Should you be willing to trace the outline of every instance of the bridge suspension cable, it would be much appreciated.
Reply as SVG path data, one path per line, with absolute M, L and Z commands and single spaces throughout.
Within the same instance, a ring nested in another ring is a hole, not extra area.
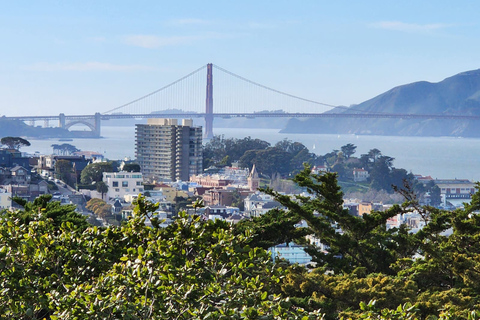
M 311 103 L 329 107 L 336 108 L 337 106 L 316 101 L 304 98 L 294 95 L 281 91 L 266 86 L 245 78 L 241 76 L 227 70 L 216 65 L 214 65 L 215 68 L 225 73 L 244 81 L 264 89 L 283 95 L 292 98 Z
M 295 113 L 307 112 L 320 113 L 336 109 L 346 109 L 356 113 L 369 113 L 364 111 L 351 108 L 343 107 L 308 99 L 269 87 L 248 79 L 214 64 L 214 70 L 221 71 L 213 74 L 214 91 L 213 96 L 213 113 L 229 114 L 233 116 L 238 113 L 278 112 Z M 134 114 L 167 113 L 171 110 L 176 110 L 180 112 L 205 113 L 205 99 L 206 73 L 201 72 L 207 69 L 207 64 L 181 78 L 161 88 L 122 105 L 102 113 L 104 115 L 115 113 Z M 328 107 L 320 111 L 316 106 Z
M 206 69 L 207 65 L 205 65 L 177 80 L 161 88 L 129 102 L 120 106 L 107 111 L 102 113 L 103 114 L 108 114 L 117 111 L 121 109 L 124 109 L 134 104 L 142 101 L 157 94 L 158 93 L 173 86 L 194 75 L 205 69 Z

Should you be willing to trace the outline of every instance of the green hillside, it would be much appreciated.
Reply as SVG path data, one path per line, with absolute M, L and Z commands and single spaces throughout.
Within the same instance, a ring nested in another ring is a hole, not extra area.
M 437 83 L 432 83 L 424 81 L 399 86 L 362 103 L 351 107 L 343 111 L 337 109 L 332 112 L 355 113 L 387 113 L 410 114 L 444 114 L 467 115 L 480 115 L 480 69 L 458 74 Z M 305 120 L 291 119 L 282 132 L 297 133 L 340 133 L 386 135 L 425 136 L 453 136 L 480 137 L 480 127 L 478 121 L 450 120 L 438 120 L 434 119 L 426 120 L 382 119 L 333 119 L 311 119 Z

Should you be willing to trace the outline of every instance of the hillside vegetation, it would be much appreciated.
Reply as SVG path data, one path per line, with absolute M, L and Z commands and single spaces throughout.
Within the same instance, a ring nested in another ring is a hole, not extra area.
M 401 114 L 428 114 L 480 115 L 480 69 L 457 74 L 437 83 L 422 81 L 399 86 L 375 97 L 345 110 L 335 109 L 330 112 L 339 113 L 378 113 Z M 389 119 L 317 119 L 313 118 L 307 120 L 291 119 L 282 132 L 295 133 L 340 133 L 386 135 L 421 136 L 449 136 L 480 137 L 480 127 L 477 120 L 441 120 L 437 119 L 419 120 Z

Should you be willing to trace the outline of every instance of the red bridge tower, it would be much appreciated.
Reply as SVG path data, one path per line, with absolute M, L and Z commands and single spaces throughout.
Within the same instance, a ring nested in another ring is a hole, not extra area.
M 213 138 L 213 117 L 214 119 L 213 112 L 213 71 L 212 73 L 213 66 L 210 62 L 207 66 L 207 73 L 206 96 L 206 100 L 205 123 L 205 127 L 204 138 L 209 139 Z

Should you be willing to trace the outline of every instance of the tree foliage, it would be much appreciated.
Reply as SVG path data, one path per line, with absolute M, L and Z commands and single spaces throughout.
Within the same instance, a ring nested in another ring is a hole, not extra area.
M 88 165 L 82 170 L 81 175 L 81 183 L 84 184 L 93 184 L 91 183 L 102 181 L 103 177 L 103 172 L 112 172 L 114 171 L 114 167 L 112 162 L 98 162 L 96 163 L 92 163 Z
M 356 147 L 357 148 L 354 144 L 350 143 L 347 144 L 341 147 L 341 150 L 343 154 L 347 159 L 351 157 L 356 151 Z
M 342 205 L 342 196 L 335 173 L 312 175 L 308 166 L 293 179 L 308 195 L 286 196 L 269 189 L 265 190 L 283 205 L 285 209 L 275 209 L 259 217 L 232 225 L 220 220 L 212 221 L 180 213 L 178 219 L 163 230 L 153 215 L 160 205 L 149 203 L 140 195 L 135 205 L 133 218 L 118 227 L 88 227 L 84 217 L 76 213 L 73 205 L 62 206 L 49 195 L 41 196 L 31 203 L 19 198 L 12 199 L 24 209 L 4 212 L 0 217 L 0 318 L 13 319 L 109 319 L 323 319 L 479 319 L 480 289 L 480 190 L 464 208 L 450 211 L 419 205 L 417 198 L 408 186 L 396 190 L 404 196 L 405 202 L 384 212 L 372 212 L 359 217 L 349 215 Z M 293 242 L 303 244 L 315 263 L 311 269 L 272 260 L 266 249 L 276 244 Z M 386 221 L 395 215 L 417 212 L 425 226 L 415 233 L 406 226 L 387 229 Z M 101 199 L 95 199 L 88 206 L 105 204 Z M 145 227 L 147 217 L 154 227 Z M 193 206 L 202 207 L 198 200 Z
M 140 165 L 136 163 L 128 163 L 124 165 L 122 170 L 124 171 L 131 172 L 140 172 L 141 170 Z
M 100 193 L 103 200 L 103 198 L 105 193 L 107 193 L 109 188 L 107 187 L 109 186 L 102 181 L 100 181 L 95 184 L 96 190 L 96 191 Z
M 5 137 L 1 138 L 0 142 L 2 145 L 6 145 L 8 148 L 12 149 L 19 150 L 20 147 L 25 146 L 29 146 L 31 145 L 29 141 L 20 137 L 15 137 L 7 136 L 9 137 Z
M 268 147 L 262 150 L 247 150 L 240 159 L 240 165 L 243 167 L 252 167 L 254 163 L 259 172 L 271 178 L 276 174 L 283 176 L 293 175 L 300 171 L 304 163 L 313 164 L 316 158 L 314 154 L 310 153 L 308 149 L 303 144 L 285 139 L 285 140 L 279 142 L 273 147 Z
M 65 160 L 57 160 L 55 163 L 55 171 L 57 178 L 65 182 L 71 186 L 73 178 L 72 180 L 73 167 L 71 161 Z
M 213 165 L 225 166 L 232 161 L 238 161 L 248 150 L 263 150 L 270 146 L 269 143 L 260 139 L 253 139 L 250 137 L 246 137 L 242 139 L 230 138 L 225 138 L 223 136 L 214 136 L 205 146 L 203 150 L 203 158 L 204 162 L 203 167 L 206 168 Z
M 64 143 L 62 144 L 52 144 L 51 147 L 53 148 L 53 152 L 54 154 L 65 155 L 71 155 L 81 150 L 70 144 Z
M 369 273 L 380 273 L 393 274 L 390 265 L 398 259 L 407 256 L 412 250 L 404 240 L 408 233 L 404 228 L 386 230 L 385 221 L 390 218 L 402 212 L 402 208 L 397 205 L 384 212 L 376 212 L 360 217 L 353 216 L 343 206 L 343 195 L 337 183 L 337 175 L 333 173 L 326 173 L 322 175 L 312 175 L 310 169 L 307 165 L 293 180 L 301 187 L 305 188 L 309 192 L 310 196 L 297 195 L 292 198 L 269 189 L 263 191 L 271 195 L 288 210 L 278 212 L 283 214 L 275 219 L 281 223 L 285 220 L 289 221 L 292 226 L 303 220 L 307 225 L 307 234 L 321 240 L 322 246 L 317 246 L 304 237 L 290 239 L 306 246 L 305 251 L 311 255 L 313 261 L 336 273 L 341 272 L 351 272 L 357 268 L 364 268 Z M 265 232 L 270 232 L 267 228 Z M 338 259 L 339 255 L 343 259 Z
M 82 230 L 87 227 L 86 218 L 80 214 L 76 212 L 76 206 L 72 204 L 61 205 L 59 201 L 51 201 L 53 195 L 48 194 L 40 196 L 32 202 L 28 202 L 20 197 L 13 197 L 12 200 L 24 209 L 15 212 L 5 211 L 1 214 L 7 219 L 17 219 L 16 221 L 21 224 L 27 224 L 34 220 L 43 221 L 49 221 L 53 227 L 58 228 L 64 223 L 71 223 Z
M 0 317 L 14 319 L 182 319 L 321 319 L 317 312 L 307 312 L 282 297 L 279 287 L 285 270 L 272 263 L 269 252 L 259 248 L 252 248 L 247 245 L 248 234 L 234 236 L 229 225 L 220 221 L 204 221 L 198 217 L 182 215 L 168 227 L 164 229 L 146 227 L 144 223 L 148 211 L 154 210 L 155 206 L 145 202 L 143 197 L 139 197 L 133 218 L 120 227 L 79 229 L 73 222 L 64 222 L 59 225 L 54 224 L 52 219 L 42 219 L 42 212 L 32 212 L 32 220 L 20 222 L 17 211 L 0 217 Z
M 108 216 L 112 215 L 112 207 L 111 205 L 106 203 L 103 199 L 93 198 L 87 202 L 86 206 L 87 210 L 88 210 L 92 212 L 97 216 L 104 219 Z
M 342 194 L 336 180 L 336 173 L 313 175 L 307 167 L 293 180 L 307 191 L 309 195 L 286 196 L 269 189 L 264 190 L 284 206 L 283 210 L 275 209 L 260 217 L 240 222 L 237 226 L 240 231 L 246 229 L 252 230 L 251 246 L 269 247 L 276 244 L 293 242 L 304 245 L 316 267 L 312 272 L 292 265 L 282 285 L 283 294 L 291 297 L 293 303 L 307 309 L 319 309 L 325 312 L 326 319 L 336 319 L 341 316 L 354 319 L 376 319 L 409 315 L 409 319 L 424 319 L 428 317 L 442 317 L 446 319 L 468 318 L 480 305 L 480 200 L 480 192 L 475 193 L 470 204 L 466 204 L 464 209 L 448 211 L 428 206 L 420 206 L 413 190 L 407 185 L 402 189 L 396 188 L 405 198 L 405 202 L 383 212 L 372 212 L 359 217 L 351 215 L 342 206 Z M 419 231 L 413 232 L 404 224 L 397 228 L 386 228 L 389 217 L 416 212 L 425 225 Z M 367 301 L 376 300 L 376 310 L 365 308 Z M 404 303 L 411 303 L 415 310 L 406 308 Z M 376 162 L 380 160 L 382 156 L 376 156 Z M 298 225 L 303 220 L 303 226 Z

